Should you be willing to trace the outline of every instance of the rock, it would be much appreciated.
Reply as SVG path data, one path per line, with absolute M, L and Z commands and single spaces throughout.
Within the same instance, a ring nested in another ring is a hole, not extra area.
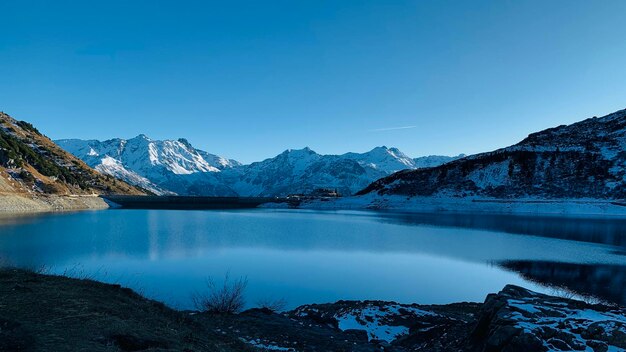
M 476 351 L 549 351 L 582 351 L 590 347 L 594 350 L 603 351 L 608 349 L 621 350 L 625 349 L 626 325 L 626 309 L 602 305 L 593 305 L 579 301 L 540 294 L 516 286 L 508 285 L 498 294 L 488 296 L 481 310 L 472 334 L 470 343 Z

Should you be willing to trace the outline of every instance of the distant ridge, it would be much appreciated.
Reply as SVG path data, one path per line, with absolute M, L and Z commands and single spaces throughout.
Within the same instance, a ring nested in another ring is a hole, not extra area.
M 348 153 L 341 155 L 321 155 L 308 148 L 287 150 L 275 157 L 247 165 L 194 148 L 186 139 L 170 140 L 153 140 L 143 134 L 131 139 L 113 139 L 105 141 L 68 139 L 55 141 L 63 148 L 81 159 L 101 173 L 110 175 L 147 189 L 156 194 L 166 194 L 213 196 L 282 196 L 295 193 L 307 193 L 319 188 L 331 188 L 339 190 L 342 194 L 349 195 L 365 187 L 373 181 L 397 171 L 441 164 L 460 157 L 433 156 L 413 159 L 407 156 L 396 148 L 378 147 L 366 153 Z

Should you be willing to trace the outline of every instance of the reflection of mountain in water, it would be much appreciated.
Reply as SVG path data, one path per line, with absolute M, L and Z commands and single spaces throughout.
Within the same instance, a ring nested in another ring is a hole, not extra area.
M 614 220 L 608 221 L 544 218 L 525 218 L 502 216 L 437 214 L 423 215 L 387 214 L 363 212 L 342 213 L 270 211 L 201 212 L 121 210 L 25 218 L 15 223 L 0 224 L 0 259 L 19 265 L 26 263 L 32 265 L 66 262 L 82 262 L 94 258 L 196 258 L 227 250 L 247 249 L 289 251 L 327 251 L 422 254 L 473 262 L 530 261 L 545 261 L 579 263 L 626 264 L 623 255 L 615 253 L 624 251 L 626 247 L 618 230 L 626 221 Z M 616 243 L 617 247 L 590 243 Z M 524 236 L 520 234 L 534 234 L 538 236 Z M 578 241 L 563 240 L 570 237 Z
M 536 236 L 555 238 L 605 244 L 616 246 L 626 247 L 626 219 L 559 218 L 551 217 L 505 215 L 479 214 L 402 214 L 381 217 L 381 221 L 411 225 L 428 225 L 467 228 Z
M 557 287 L 564 287 L 582 295 L 589 295 L 622 305 L 626 304 L 626 267 L 615 265 L 590 265 L 550 262 L 511 261 L 499 264 L 500 266 L 518 273 L 526 279 L 550 286 Z

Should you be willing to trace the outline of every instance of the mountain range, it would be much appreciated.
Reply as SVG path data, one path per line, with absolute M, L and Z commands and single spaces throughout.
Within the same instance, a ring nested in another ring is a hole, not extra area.
M 564 125 L 534 133 L 515 145 L 490 152 L 474 155 L 431 168 L 401 171 L 377 181 L 358 193 L 359 195 L 372 194 L 382 195 L 475 197 L 561 199 L 566 198 L 626 199 L 626 109 L 599 118 L 594 117 L 569 125 Z
M 594 117 L 569 125 L 563 125 L 532 134 L 517 144 L 490 152 L 468 156 L 460 155 L 455 157 L 433 156 L 412 159 L 396 148 L 378 147 L 364 153 L 348 153 L 340 155 L 321 155 L 308 148 L 287 150 L 273 158 L 245 165 L 195 148 L 185 139 L 158 141 L 141 134 L 133 139 L 89 140 L 59 140 L 57 145 L 28 123 L 0 113 L 0 196 L 7 198 L 14 194 L 32 199 L 53 195 L 75 196 L 101 194 L 164 194 L 226 196 L 280 196 L 296 193 L 308 193 L 319 188 L 333 188 L 345 195 L 399 196 L 403 199 L 414 197 L 446 197 L 514 199 L 626 199 L 626 109 L 599 118 Z
M 371 182 L 401 170 L 435 166 L 463 157 L 431 156 L 412 159 L 396 148 L 378 147 L 366 153 L 348 153 L 340 155 L 321 155 L 308 148 L 287 150 L 273 158 L 245 165 L 234 160 L 221 157 L 195 148 L 186 139 L 170 140 L 152 140 L 143 134 L 131 139 L 113 139 L 104 141 L 71 139 L 57 140 L 57 144 L 103 174 L 111 175 L 156 194 L 200 195 L 207 196 L 281 196 L 297 193 L 308 193 L 318 188 L 333 188 L 346 195 L 350 195 L 368 186 Z

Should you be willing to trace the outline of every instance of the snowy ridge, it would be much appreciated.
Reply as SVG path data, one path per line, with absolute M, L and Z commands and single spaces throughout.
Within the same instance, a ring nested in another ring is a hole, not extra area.
M 232 169 L 226 174 L 230 176 L 229 183 L 240 195 L 257 195 L 261 196 L 282 195 L 297 193 L 308 193 L 318 188 L 333 188 L 346 195 L 352 194 L 366 186 L 374 180 L 391 174 L 399 170 L 416 168 L 413 160 L 394 148 L 378 147 L 366 153 L 348 153 L 341 155 L 321 155 L 308 148 L 296 150 L 290 149 L 273 158 Z
M 394 172 L 406 169 L 412 169 L 416 168 L 415 161 L 407 156 L 396 148 L 388 148 L 385 146 L 377 147 L 368 152 L 360 154 L 358 153 L 347 153 L 340 156 L 344 158 L 357 161 L 361 166 L 370 166 L 377 169 L 384 170 L 387 172 Z
M 120 161 L 109 156 L 105 156 L 102 160 L 101 164 L 95 166 L 95 170 L 103 174 L 110 175 L 119 179 L 124 180 L 129 183 L 140 187 L 155 194 L 162 194 L 160 195 L 172 194 L 172 192 L 167 191 L 153 184 L 150 180 L 124 168 Z
M 67 151 L 73 154 L 98 171 L 121 179 L 157 194 L 233 195 L 234 192 L 221 185 L 212 174 L 219 173 L 225 169 L 238 166 L 238 162 L 197 150 L 186 139 L 160 141 L 151 139 L 143 134 L 129 140 L 119 139 L 113 139 L 105 141 L 72 139 L 66 140 L 58 140 L 57 144 Z
M 401 170 L 441 164 L 461 157 L 432 156 L 414 159 L 407 156 L 396 148 L 378 147 L 364 153 L 348 153 L 340 155 L 321 155 L 308 148 L 287 150 L 275 157 L 247 165 L 197 149 L 184 139 L 159 141 L 151 139 L 143 134 L 129 140 L 113 139 L 105 141 L 72 139 L 56 141 L 60 146 L 81 159 L 98 171 L 121 179 L 157 194 L 203 195 L 214 196 L 282 196 L 299 193 L 308 193 L 319 188 L 337 189 L 343 195 L 350 195 L 364 188 L 375 180 Z
M 518 144 L 490 152 L 465 157 L 439 166 L 411 171 L 403 171 L 377 181 L 358 194 L 374 193 L 381 195 L 424 196 L 483 197 L 493 198 L 582 199 L 612 199 L 617 200 L 626 198 L 626 109 L 600 118 L 595 117 L 565 126 L 560 126 L 531 134 Z

